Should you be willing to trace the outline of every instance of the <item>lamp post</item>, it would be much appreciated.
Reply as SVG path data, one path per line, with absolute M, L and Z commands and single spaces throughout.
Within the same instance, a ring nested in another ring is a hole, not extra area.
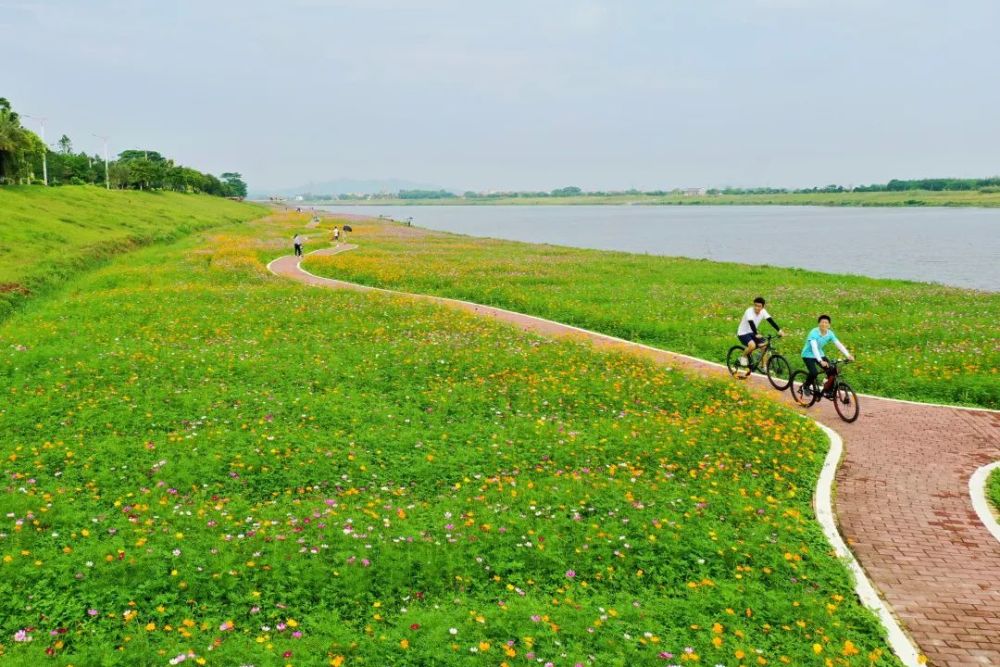
M 41 130 L 40 134 L 43 144 L 43 180 L 45 185 L 48 186 L 47 171 L 47 155 L 48 147 L 45 141 L 45 122 L 48 118 L 29 115 L 25 114 L 25 117 L 30 118 L 34 118 L 40 122 Z
M 108 142 L 110 137 L 108 136 L 98 135 L 93 133 L 91 135 L 103 140 L 104 159 L 106 188 L 108 190 L 110 190 L 109 180 L 108 159 Z

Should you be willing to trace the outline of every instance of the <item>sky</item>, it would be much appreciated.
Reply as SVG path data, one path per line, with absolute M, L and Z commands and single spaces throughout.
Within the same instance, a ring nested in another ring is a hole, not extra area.
M 938 176 L 1000 175 L 1000 37 L 1000 2 L 993 0 L 543 0 L 491 2 L 452 0 L 0 0 L 0 41 L 4 46 L 0 91 L 19 112 L 46 118 L 46 139 L 51 145 L 65 133 L 79 150 L 101 152 L 100 135 L 110 135 L 111 153 L 132 148 L 152 149 L 205 172 L 241 171 L 254 192 L 338 178 L 402 178 L 460 190 L 550 189 L 574 184 L 587 190 L 730 186 L 804 187 Z M 38 131 L 38 120 L 29 117 L 24 124 Z

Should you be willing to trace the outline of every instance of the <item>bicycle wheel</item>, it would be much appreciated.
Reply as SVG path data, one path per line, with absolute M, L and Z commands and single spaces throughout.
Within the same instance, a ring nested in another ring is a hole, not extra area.
M 809 374 L 803 370 L 799 370 L 792 373 L 789 382 L 790 390 L 795 401 L 799 405 L 803 407 L 810 407 L 817 399 L 816 393 L 806 394 L 804 390 L 806 380 Z
M 729 349 L 726 362 L 727 368 L 732 376 L 738 379 L 744 379 L 749 376 L 750 372 L 749 366 L 744 366 L 740 365 L 739 360 L 743 355 L 745 348 L 741 346 L 735 345 Z
M 768 379 L 774 388 L 782 392 L 789 387 L 792 371 L 789 363 L 783 356 L 775 354 L 771 356 L 767 363 L 766 372 Z
M 846 383 L 840 383 L 837 388 L 833 399 L 836 411 L 843 420 L 849 423 L 856 421 L 860 412 L 860 408 L 857 396 L 853 389 Z

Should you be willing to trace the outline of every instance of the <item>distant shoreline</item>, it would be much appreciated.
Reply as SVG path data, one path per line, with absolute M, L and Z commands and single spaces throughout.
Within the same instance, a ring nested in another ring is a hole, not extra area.
M 964 207 L 993 208 L 1000 207 L 1000 193 L 971 191 L 936 191 L 915 190 L 911 191 L 851 193 L 790 193 L 786 194 L 716 195 L 601 195 L 554 197 L 441 198 L 415 199 L 388 198 L 347 200 L 333 199 L 312 199 L 288 203 L 290 205 L 321 206 L 418 206 L 439 205 L 443 206 L 598 205 L 675 206 L 720 206 L 747 205 L 853 207 Z

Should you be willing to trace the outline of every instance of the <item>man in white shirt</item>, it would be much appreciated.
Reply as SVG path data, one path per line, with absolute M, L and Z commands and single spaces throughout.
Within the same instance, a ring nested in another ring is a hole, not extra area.
M 295 256 L 303 256 L 303 247 L 305 240 L 306 240 L 304 236 L 300 234 L 296 234 L 293 240 Z
M 760 323 L 765 320 L 776 330 L 779 336 L 784 336 L 784 332 L 765 309 L 765 299 L 759 296 L 754 299 L 752 307 L 748 308 L 743 315 L 737 333 L 737 337 L 746 348 L 739 362 L 743 367 L 749 364 L 748 357 L 756 348 L 761 337 L 758 330 Z

